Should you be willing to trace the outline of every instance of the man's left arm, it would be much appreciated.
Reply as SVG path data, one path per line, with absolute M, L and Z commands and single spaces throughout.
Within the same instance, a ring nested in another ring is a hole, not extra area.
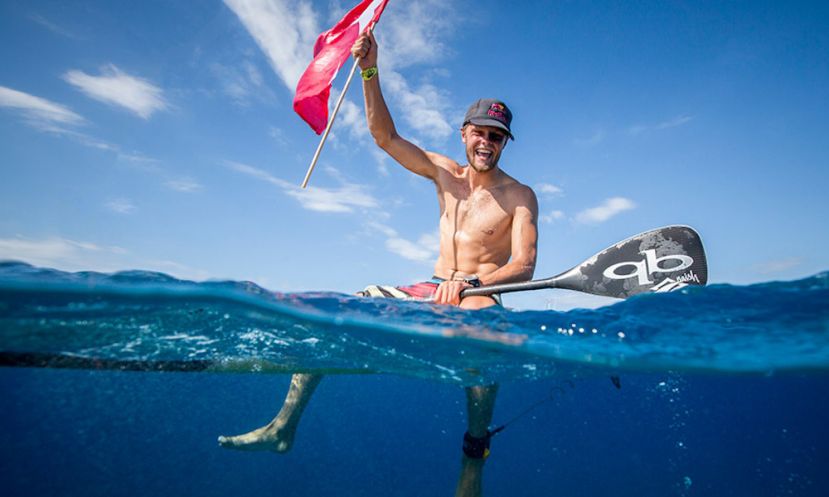
M 488 285 L 532 280 L 536 264 L 537 254 L 537 230 L 538 204 L 534 192 L 528 187 L 523 187 L 521 199 L 515 207 L 511 233 L 511 257 L 508 263 L 495 271 L 480 278 L 482 285 Z

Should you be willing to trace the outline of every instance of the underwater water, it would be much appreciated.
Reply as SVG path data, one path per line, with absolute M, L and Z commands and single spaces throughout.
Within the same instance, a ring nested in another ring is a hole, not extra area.
M 5 495 L 320 495 L 452 495 L 459 474 L 466 403 L 461 385 L 501 383 L 493 423 L 503 424 L 536 405 L 494 438 L 483 481 L 485 495 L 690 495 L 829 495 L 829 306 L 829 280 L 826 273 L 798 281 L 745 286 L 716 285 L 665 294 L 643 295 L 597 310 L 515 312 L 501 309 L 471 312 L 425 304 L 324 293 L 274 294 L 249 283 L 189 283 L 155 273 L 66 273 L 14 263 L 0 263 L 0 365 L 4 409 L 0 412 L 0 471 Z M 286 454 L 233 451 L 219 447 L 215 437 L 245 432 L 268 422 L 281 405 L 292 371 L 328 372 L 304 414 L 293 449 Z M 620 377 L 619 389 L 609 377 Z

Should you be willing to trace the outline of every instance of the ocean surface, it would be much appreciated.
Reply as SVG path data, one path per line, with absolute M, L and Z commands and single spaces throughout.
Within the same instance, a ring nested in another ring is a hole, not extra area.
M 599 309 L 562 312 L 495 309 L 471 312 L 424 303 L 362 298 L 332 293 L 277 294 L 247 282 L 187 283 L 162 274 L 133 271 L 114 274 L 68 273 L 10 262 L 0 264 L 0 366 L 3 408 L 0 412 L 0 476 L 4 495 L 359 495 L 452 495 L 459 474 L 466 419 L 463 386 L 498 382 L 500 387 L 493 424 L 510 424 L 494 438 L 484 474 L 484 495 L 743 496 L 829 496 L 829 272 L 797 281 L 740 286 L 714 285 L 640 296 Z M 242 433 L 267 423 L 277 411 L 295 371 L 327 373 L 305 413 L 290 453 L 232 451 L 218 446 L 216 436 Z

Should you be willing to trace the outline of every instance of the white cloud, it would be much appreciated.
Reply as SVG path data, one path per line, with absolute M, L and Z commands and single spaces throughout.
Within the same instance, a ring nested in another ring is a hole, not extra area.
M 374 221 L 365 222 L 366 227 L 381 234 L 386 237 L 385 245 L 386 249 L 395 254 L 406 259 L 418 262 L 426 262 L 430 263 L 435 260 L 439 252 L 439 232 L 426 233 L 420 236 L 416 242 L 411 241 L 400 236 L 396 230 L 384 224 Z
M 565 215 L 563 211 L 559 210 L 555 210 L 547 214 L 541 216 L 540 220 L 545 223 L 552 223 L 559 220 L 564 219 Z
M 333 188 L 309 187 L 305 189 L 294 187 L 285 191 L 289 195 L 298 200 L 305 209 L 323 212 L 329 212 L 342 213 L 353 212 L 354 208 L 370 209 L 379 207 L 379 203 L 375 198 L 365 191 L 365 186 L 353 184 L 346 184 L 339 187 Z
M 682 115 L 663 122 L 656 125 L 655 129 L 666 129 L 681 126 L 693 120 L 692 116 Z
M 548 198 L 553 198 L 561 196 L 564 194 L 563 189 L 556 185 L 548 183 L 540 183 L 535 186 L 535 191 L 541 196 Z M 554 210 L 546 214 L 542 214 L 539 219 L 542 223 L 552 223 L 564 219 L 565 215 L 563 211 L 559 210 Z
M 245 61 L 243 64 L 243 68 L 247 77 L 251 84 L 257 88 L 263 87 L 264 79 L 261 73 L 258 69 L 253 63 L 249 61 Z
M 370 151 L 371 155 L 375 159 L 378 173 L 387 178 L 390 174 L 388 163 L 390 158 L 385 152 L 376 147 L 372 147 Z
M 88 96 L 104 103 L 123 107 L 144 119 L 148 119 L 153 113 L 167 109 L 168 105 L 163 97 L 161 89 L 144 79 L 129 75 L 123 72 L 115 66 L 111 64 L 102 68 L 100 76 L 92 76 L 78 70 L 70 70 L 62 76 L 64 80 L 76 87 Z
M 211 65 L 211 72 L 222 82 L 223 91 L 238 103 L 247 104 L 247 99 L 251 92 L 250 86 L 247 80 L 238 72 L 231 68 L 215 63 Z
M 650 129 L 648 126 L 638 124 L 636 125 L 630 126 L 628 129 L 628 133 L 631 135 L 635 136 L 640 134 Z
M 159 160 L 142 154 L 137 152 L 122 152 L 118 151 L 117 156 L 118 160 L 127 164 L 131 167 L 144 171 L 154 173 L 160 173 L 163 171 L 159 166 Z
M 0 106 L 18 111 L 34 126 L 43 129 L 49 126 L 70 125 L 82 124 L 85 120 L 79 115 L 63 105 L 0 85 Z
M 69 130 L 51 130 L 66 136 L 68 136 L 74 139 L 79 143 L 85 146 L 96 149 L 120 154 L 118 146 L 101 140 L 97 138 L 81 133 Z
M 576 215 L 576 221 L 583 223 L 600 223 L 606 221 L 611 218 L 624 211 L 634 209 L 636 206 L 634 202 L 626 198 L 620 197 L 614 197 L 606 200 L 600 205 L 580 212 Z
M 231 161 L 227 161 L 226 164 L 230 169 L 247 175 L 279 187 L 283 189 L 289 189 L 294 186 L 286 181 L 276 177 L 265 171 L 246 164 Z
M 385 236 L 389 238 L 393 238 L 398 237 L 397 231 L 390 227 L 381 223 L 374 221 L 369 221 L 365 223 L 366 227 L 372 230 L 379 232 Z
M 680 115 L 668 120 L 652 125 L 646 125 L 640 124 L 634 125 L 628 128 L 629 134 L 635 136 L 645 132 L 662 130 L 681 126 L 686 124 L 694 119 L 694 116 Z
M 0 238 L 0 260 L 22 260 L 36 265 L 47 266 L 53 265 L 54 261 L 71 259 L 81 252 L 100 252 L 105 250 L 92 243 L 69 240 L 61 238 L 51 238 L 37 241 L 24 238 Z
M 346 98 L 342 103 L 334 124 L 329 140 L 337 142 L 336 132 L 341 129 L 347 129 L 352 137 L 358 139 L 367 138 L 369 133 L 365 118 L 365 114 L 363 108 Z M 342 91 L 336 88 L 332 88 L 331 95 L 329 101 L 329 119 L 332 114 L 337 101 Z
M 582 147 L 591 147 L 595 146 L 599 144 L 604 140 L 605 136 L 604 130 L 599 129 L 594 133 L 590 136 L 586 138 L 575 138 L 573 143 L 577 146 Z
M 369 133 L 364 111 L 362 107 L 355 104 L 346 98 L 341 106 L 338 118 L 338 124 L 349 128 L 351 135 L 357 138 L 366 138 Z
M 374 215 L 363 223 L 364 227 L 385 237 L 385 246 L 389 251 L 407 259 L 419 262 L 432 262 L 439 252 L 439 236 L 438 232 L 422 234 L 416 242 L 401 237 L 395 229 L 376 221 L 378 217 L 382 217 L 382 213 L 378 214 L 380 202 L 368 192 L 364 186 L 348 183 L 339 171 L 332 167 L 324 168 L 326 172 L 341 183 L 340 187 L 329 188 L 311 187 L 305 189 L 274 176 L 263 170 L 246 164 L 228 161 L 225 165 L 230 169 L 278 187 L 286 194 L 294 198 L 306 209 L 320 212 L 349 213 L 356 210 L 369 211 Z
M 20 113 L 25 123 L 40 131 L 50 133 L 69 138 L 84 146 L 108 152 L 114 153 L 119 161 L 146 172 L 166 176 L 164 171 L 158 164 L 158 160 L 136 152 L 123 152 L 119 146 L 69 128 L 72 126 L 85 124 L 84 118 L 62 105 L 13 89 L 0 86 L 0 108 L 6 108 Z M 177 191 L 193 191 L 202 187 L 194 180 L 187 178 L 179 180 L 171 180 L 164 184 Z M 119 213 L 129 213 L 135 208 L 132 204 L 122 199 L 106 203 L 107 208 Z
M 203 185 L 199 183 L 193 179 L 188 177 L 187 177 L 177 179 L 173 180 L 169 180 L 163 184 L 168 188 L 179 192 L 188 193 L 192 193 L 203 189 Z
M 36 13 L 34 13 L 29 16 L 29 19 L 42 26 L 54 33 L 65 37 L 74 39 L 78 38 L 75 34 L 52 22 L 41 15 Z
M 406 123 L 417 132 L 430 138 L 444 140 L 456 131 L 447 120 L 447 116 L 451 114 L 448 99 L 434 86 L 425 84 L 416 89 L 411 89 L 408 83 L 399 73 L 392 71 L 384 71 L 384 84 L 396 101 Z
M 237 105 L 248 106 L 254 100 L 273 100 L 273 94 L 264 84 L 263 76 L 252 62 L 245 60 L 240 67 L 231 67 L 216 63 L 210 66 L 211 72 L 221 85 L 222 91 L 232 99 Z
M 365 186 L 346 182 L 340 186 L 331 188 L 313 187 L 302 189 L 298 186 L 276 177 L 265 171 L 245 164 L 234 162 L 227 162 L 227 166 L 231 169 L 279 187 L 286 194 L 294 198 L 306 209 L 320 212 L 349 213 L 358 208 L 363 209 L 377 209 L 381 203 L 367 191 Z
M 400 238 L 390 238 L 386 240 L 385 245 L 388 250 L 404 258 L 415 261 L 422 262 L 430 262 L 433 258 L 433 252 L 408 240 Z
M 176 176 L 160 165 L 160 160 L 135 152 L 122 152 L 117 146 L 111 146 L 110 150 L 116 153 L 117 159 L 121 164 L 130 169 L 155 176 L 165 188 L 182 193 L 193 193 L 201 190 L 205 187 L 196 179 L 189 176 Z M 137 208 L 127 199 L 115 199 L 106 204 L 107 208 L 115 212 L 126 214 L 132 212 Z
M 440 246 L 440 238 L 439 231 L 436 230 L 435 232 L 423 234 L 418 240 L 418 244 L 436 254 L 439 252 Z
M 426 80 L 415 87 L 404 78 L 399 70 L 418 64 L 434 65 L 449 55 L 446 40 L 447 34 L 453 32 L 452 21 L 456 17 L 452 3 L 439 0 L 422 0 L 417 2 L 391 2 L 382 20 L 383 25 L 378 31 L 379 55 L 384 87 L 405 123 L 418 133 L 432 140 L 444 140 L 453 134 L 460 123 L 453 127 L 449 120 L 455 114 L 448 96 Z M 447 71 L 442 67 L 435 67 L 433 74 Z
M 92 148 L 116 153 L 120 159 L 132 160 L 130 154 L 123 154 L 118 146 L 69 128 L 72 126 L 86 124 L 84 118 L 64 106 L 45 99 L 9 88 L 0 86 L 0 107 L 8 108 L 19 112 L 27 124 L 40 131 L 71 138 L 82 145 Z
M 290 143 L 284 131 L 280 128 L 274 126 L 270 126 L 268 131 L 268 135 L 280 146 L 284 148 L 289 146 Z
M 260 48 L 266 55 L 272 68 L 290 90 L 295 89 L 297 82 L 311 59 L 313 51 L 313 45 L 320 31 L 316 14 L 308 1 L 300 0 L 225 0 L 226 6 L 235 13 Z
M 116 213 L 121 214 L 129 214 L 135 211 L 136 207 L 131 200 L 124 198 L 117 198 L 109 201 L 104 204 L 106 208 Z
M 536 185 L 535 190 L 538 194 L 551 197 L 555 197 L 563 195 L 563 190 L 558 186 L 553 184 L 545 183 L 541 183 Z
M 766 261 L 754 266 L 755 271 L 761 274 L 766 275 L 783 272 L 798 266 L 803 263 L 803 259 L 798 257 L 790 257 L 783 259 Z
M 421 0 L 414 2 L 390 2 L 387 11 L 381 21 L 383 26 L 378 29 L 381 45 L 380 50 L 383 66 L 394 69 L 424 63 L 433 64 L 435 60 L 446 56 L 448 50 L 444 38 L 453 28 L 452 22 L 455 17 L 453 3 L 442 0 Z
M 211 277 L 207 272 L 170 261 L 146 259 L 136 256 L 124 248 L 83 241 L 77 241 L 60 237 L 53 237 L 42 239 L 31 239 L 23 237 L 0 238 L 0 260 L 17 260 L 41 267 L 46 267 L 69 271 L 77 271 L 86 270 L 108 272 L 129 269 L 138 269 L 160 271 L 181 278 L 203 280 Z

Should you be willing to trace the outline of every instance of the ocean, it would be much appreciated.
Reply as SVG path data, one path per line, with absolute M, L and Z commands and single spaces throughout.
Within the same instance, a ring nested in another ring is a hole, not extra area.
M 483 477 L 484 495 L 744 496 L 829 496 L 829 374 L 829 272 L 792 282 L 688 287 L 672 293 L 640 295 L 601 309 L 561 312 L 494 309 L 472 312 L 427 304 L 326 293 L 278 294 L 246 282 L 190 283 L 156 273 L 69 273 L 4 262 L 0 266 L 0 366 L 3 407 L 0 417 L 0 474 L 5 495 L 389 495 L 453 495 L 461 465 L 461 441 L 467 424 L 463 386 L 500 383 L 493 424 L 508 426 L 493 438 Z M 269 422 L 280 406 L 294 371 L 327 373 L 305 412 L 292 450 L 285 454 L 221 449 L 216 437 L 245 432 Z

